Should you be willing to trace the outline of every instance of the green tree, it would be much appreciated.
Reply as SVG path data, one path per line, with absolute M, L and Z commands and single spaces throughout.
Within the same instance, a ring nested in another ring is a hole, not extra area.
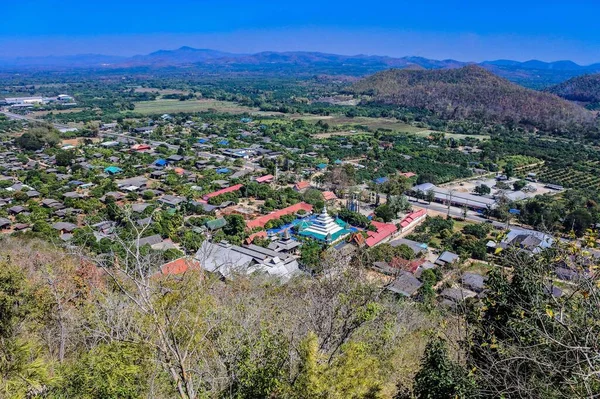
M 44 296 L 44 292 L 30 285 L 22 269 L 10 263 L 0 262 L 0 396 L 15 398 L 25 398 L 28 394 L 43 391 L 46 386 L 53 382 L 50 372 L 50 363 L 43 357 L 41 344 L 35 336 L 27 334 L 34 331 L 40 319 L 46 316 L 43 311 L 44 305 L 50 301 Z
M 522 189 L 527 185 L 527 181 L 523 180 L 519 180 L 514 183 L 513 184 L 513 189 L 516 191 L 518 191 Z
M 227 223 L 223 228 L 223 232 L 228 235 L 233 236 L 241 236 L 244 232 L 246 225 L 244 218 L 240 215 L 232 214 L 225 216 Z
M 416 398 L 422 399 L 472 398 L 474 393 L 474 386 L 473 382 L 466 371 L 458 364 L 450 359 L 446 343 L 442 338 L 435 337 L 427 344 L 424 355 L 421 362 L 421 367 L 415 376 L 414 383 L 414 391 Z
M 480 195 L 487 195 L 491 193 L 491 188 L 488 186 L 484 184 L 480 184 L 482 185 L 479 185 L 474 188 L 474 192 Z
M 504 173 L 509 180 L 514 174 L 514 165 L 512 162 L 508 162 L 505 167 L 504 169 Z
M 564 226 L 567 231 L 572 231 L 579 237 L 583 236 L 586 231 L 591 225 L 593 221 L 591 214 L 586 209 L 580 208 L 567 215 L 563 223 Z
M 386 203 L 376 208 L 374 212 L 376 217 L 380 218 L 385 222 L 391 222 L 396 216 L 396 214 L 391 206 Z
M 434 190 L 431 189 L 427 191 L 425 195 L 425 198 L 430 205 L 435 199 L 435 194 Z
M 64 386 L 57 390 L 69 397 L 76 397 L 88 399 L 118 398 L 131 399 L 139 398 L 146 395 L 148 384 L 148 370 L 151 366 L 147 358 L 148 349 L 137 345 L 115 342 L 107 344 L 100 344 L 84 354 L 73 364 L 65 370 Z
M 323 249 L 321 245 L 317 241 L 311 240 L 306 240 L 302 245 L 300 249 L 300 253 L 301 255 L 300 260 L 303 265 L 313 272 L 319 273 L 322 269 L 321 260 L 321 256 Z
M 71 164 L 75 158 L 75 153 L 72 151 L 63 150 L 59 150 L 55 155 L 56 165 L 58 166 L 62 166 L 66 167 L 71 165 Z

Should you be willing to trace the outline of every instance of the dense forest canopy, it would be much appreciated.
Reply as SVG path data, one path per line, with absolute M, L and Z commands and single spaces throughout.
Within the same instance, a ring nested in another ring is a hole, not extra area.
M 547 91 L 557 95 L 568 100 L 586 103 L 589 109 L 597 109 L 600 105 L 600 74 L 590 74 L 573 78 L 554 86 L 548 88 Z

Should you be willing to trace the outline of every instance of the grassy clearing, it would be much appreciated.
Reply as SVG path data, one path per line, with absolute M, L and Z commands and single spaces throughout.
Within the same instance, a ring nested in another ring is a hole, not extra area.
M 369 132 L 361 132 L 357 131 L 353 132 L 349 131 L 342 131 L 338 132 L 331 132 L 314 134 L 313 137 L 321 139 L 337 136 L 366 136 L 373 135 L 373 133 Z
M 80 112 L 85 110 L 82 108 L 67 108 L 69 109 L 65 109 L 46 111 L 35 111 L 30 114 L 33 118 L 39 118 L 48 115 L 49 113 L 56 114 L 62 114 L 75 113 Z
M 137 93 L 152 93 L 157 92 L 161 95 L 182 94 L 188 94 L 188 91 L 179 90 L 173 89 L 164 89 L 152 88 L 138 87 L 133 90 Z
M 361 117 L 350 118 L 342 115 L 318 116 L 314 115 L 294 115 L 291 119 L 301 119 L 306 121 L 315 123 L 321 120 L 322 121 L 334 126 L 349 126 L 349 127 L 358 125 L 365 126 L 372 130 L 381 129 L 388 129 L 395 132 L 402 132 L 413 133 L 422 130 L 422 128 L 418 128 L 400 121 L 394 119 Z
M 470 135 L 460 134 L 430 130 L 425 130 L 422 129 L 413 133 L 419 136 L 426 137 L 427 137 L 435 133 L 442 133 L 448 138 L 453 138 L 457 140 L 468 138 L 473 138 L 482 140 L 486 140 L 490 138 L 490 136 L 488 135 Z
M 310 122 L 316 123 L 319 121 L 327 122 L 330 126 L 339 126 L 348 127 L 348 131 L 343 134 L 339 133 L 333 135 L 353 135 L 350 130 L 362 131 L 357 125 L 367 127 L 372 130 L 382 129 L 389 130 L 396 133 L 403 133 L 414 134 L 423 137 L 427 137 L 434 133 L 443 133 L 446 137 L 455 139 L 474 138 L 485 140 L 491 137 L 488 135 L 468 135 L 437 131 L 411 125 L 394 119 L 384 118 L 379 118 L 359 117 L 351 118 L 340 115 L 321 116 L 311 115 L 294 115 L 290 119 L 301 119 Z
M 485 275 L 494 267 L 489 264 L 485 262 L 475 261 L 464 265 L 460 270 L 464 273 L 469 272 L 478 274 L 483 275 Z
M 160 99 L 153 101 L 144 101 L 135 103 L 135 112 L 148 115 L 151 114 L 178 113 L 188 113 L 212 111 L 224 113 L 240 114 L 245 113 L 252 113 L 257 111 L 256 109 L 239 105 L 232 102 L 213 100 L 191 100 L 185 101 Z

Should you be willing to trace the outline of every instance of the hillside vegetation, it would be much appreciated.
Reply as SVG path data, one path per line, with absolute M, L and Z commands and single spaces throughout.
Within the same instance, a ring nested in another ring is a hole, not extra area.
M 547 91 L 568 100 L 592 104 L 594 107 L 600 107 L 600 74 L 591 74 L 587 75 L 576 77 L 554 86 L 550 87 Z
M 423 108 L 434 112 L 443 118 L 452 120 L 471 119 L 491 123 L 499 123 L 532 127 L 547 131 L 558 131 L 578 129 L 582 127 L 589 128 L 593 126 L 593 115 L 582 107 L 564 100 L 552 94 L 530 90 L 507 81 L 478 66 L 472 65 L 461 68 L 445 70 L 399 70 L 393 69 L 377 73 L 356 83 L 352 89 L 356 94 L 370 95 L 369 101 L 408 107 Z

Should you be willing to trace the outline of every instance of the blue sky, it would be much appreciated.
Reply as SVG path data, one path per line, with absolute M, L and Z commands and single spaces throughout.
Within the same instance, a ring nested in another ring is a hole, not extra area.
M 449 58 L 472 61 L 506 58 L 519 60 L 540 59 L 548 61 L 570 59 L 583 64 L 600 61 L 600 1 L 509 0 L 501 1 L 445 1 L 439 0 L 413 1 L 327 1 L 203 0 L 142 1 L 134 0 L 32 0 L 28 1 L 5 1 L 0 8 L 0 57 L 94 53 L 117 55 L 143 54 L 160 49 L 173 49 L 184 45 L 235 52 L 302 50 L 350 54 L 374 54 L 395 56 L 414 55 L 440 59 Z

